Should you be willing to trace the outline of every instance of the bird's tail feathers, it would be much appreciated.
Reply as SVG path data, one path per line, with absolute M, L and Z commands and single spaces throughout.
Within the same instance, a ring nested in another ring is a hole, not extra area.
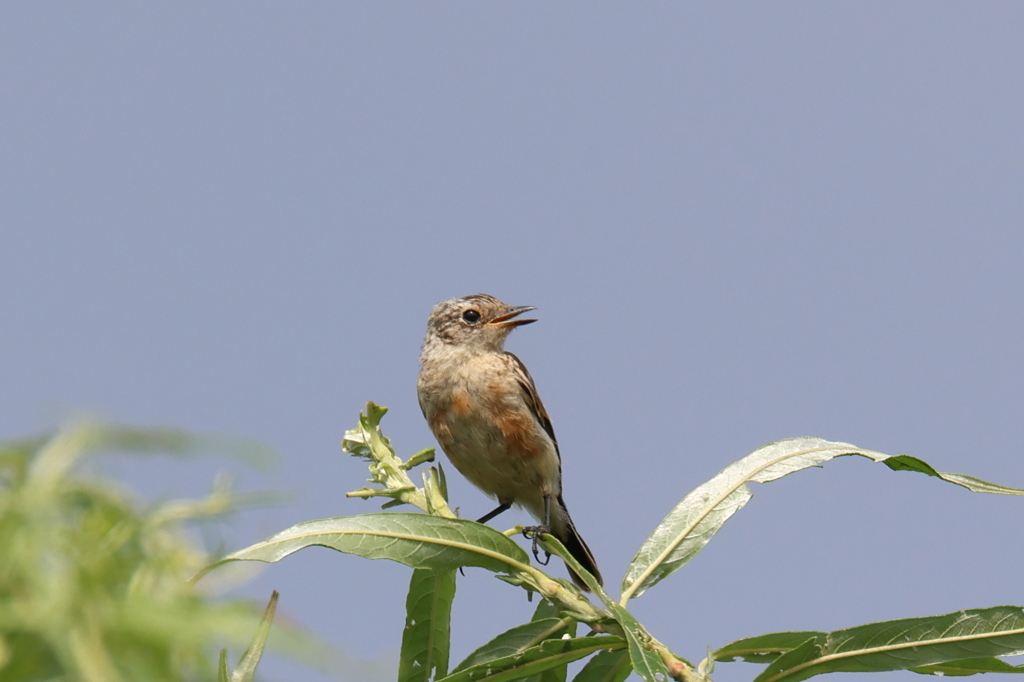
M 557 501 L 560 508 L 561 514 L 552 514 L 552 532 L 563 545 L 571 556 L 585 569 L 594 576 L 598 583 L 603 586 L 603 579 L 591 552 L 575 527 L 560 494 Z M 583 590 L 590 591 L 580 576 L 567 565 L 569 572 L 574 583 Z

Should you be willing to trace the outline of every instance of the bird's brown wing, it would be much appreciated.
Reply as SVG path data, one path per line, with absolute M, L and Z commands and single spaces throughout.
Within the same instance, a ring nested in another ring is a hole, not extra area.
M 517 381 L 522 389 L 524 401 L 534 416 L 552 440 L 559 462 L 559 492 L 557 496 L 557 504 L 563 511 L 564 521 L 552 530 L 573 557 L 589 572 L 594 576 L 599 584 L 603 585 L 603 579 L 592 554 L 573 524 L 561 492 L 561 459 L 551 421 L 541 401 L 534 382 L 526 367 L 514 354 L 506 352 L 512 362 Z M 575 584 L 585 591 L 590 589 L 580 577 L 570 567 L 569 570 Z
M 524 364 L 512 353 L 506 351 L 506 355 L 513 361 L 513 368 L 517 381 L 522 389 L 524 401 L 534 416 L 551 439 L 555 447 L 556 453 L 559 457 L 559 470 L 560 468 L 560 455 L 556 438 L 551 421 L 542 403 L 531 375 Z

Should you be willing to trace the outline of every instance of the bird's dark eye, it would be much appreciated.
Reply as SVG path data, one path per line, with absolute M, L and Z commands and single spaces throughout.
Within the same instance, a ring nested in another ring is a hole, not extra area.
M 473 324 L 479 321 L 481 316 L 479 312 L 473 309 L 465 310 L 461 317 L 468 323 Z

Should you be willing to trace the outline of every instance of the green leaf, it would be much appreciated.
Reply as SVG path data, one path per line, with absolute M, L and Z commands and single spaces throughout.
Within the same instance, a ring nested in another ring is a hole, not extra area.
M 276 590 L 273 592 L 250 646 L 245 652 L 231 676 L 231 682 L 252 682 L 255 671 L 264 650 L 273 620 L 279 595 Z
M 1000 659 L 992 657 L 979 659 L 968 659 L 948 662 L 940 664 L 910 668 L 909 670 L 917 673 L 944 676 L 964 676 L 987 672 L 1024 674 L 1024 666 L 1013 666 Z
M 882 462 L 891 469 L 898 471 L 911 471 L 923 473 L 929 476 L 935 477 L 965 488 L 973 492 L 1019 496 L 1024 494 L 1024 490 L 992 483 L 971 476 L 949 472 L 938 472 L 927 463 L 917 458 L 906 455 L 890 456 Z
M 561 619 L 566 624 L 564 628 L 550 635 L 551 638 L 564 636 L 575 637 L 578 625 L 578 621 L 569 616 L 567 618 L 562 606 L 546 599 L 542 598 L 534 612 L 531 621 L 536 621 L 553 618 Z
M 808 631 L 774 633 L 738 640 L 723 647 L 714 652 L 713 657 L 715 661 L 727 662 L 734 661 L 738 658 L 747 662 L 758 663 L 768 663 L 773 661 L 781 655 L 798 647 L 810 639 L 820 638 L 822 641 L 828 635 L 824 632 Z
M 449 498 L 446 476 L 444 472 L 443 467 L 440 461 L 438 461 L 436 466 L 438 479 L 438 483 L 442 497 L 447 502 Z
M 413 571 L 406 603 L 406 624 L 403 632 L 398 682 L 424 682 L 447 674 L 450 638 L 450 615 L 456 587 L 454 570 L 435 571 L 423 569 Z
M 971 659 L 983 659 L 1024 653 L 1024 608 L 1017 606 L 1001 606 L 984 609 L 966 610 L 940 616 L 898 620 L 869 624 L 829 633 L 823 638 L 813 638 L 778 658 L 757 677 L 755 682 L 795 682 L 826 672 L 875 672 L 918 668 Z
M 435 447 L 428 447 L 416 453 L 400 466 L 403 470 L 409 470 L 425 462 L 432 462 L 435 458 Z
M 605 651 L 599 653 L 588 661 L 582 670 L 573 678 L 573 682 L 624 682 L 633 671 L 628 650 L 620 649 L 621 650 Z
M 453 669 L 453 673 L 500 659 L 512 657 L 536 646 L 556 633 L 565 630 L 560 618 L 544 618 L 521 625 L 504 632 L 480 647 L 473 652 Z
M 230 682 L 230 674 L 228 670 L 227 657 L 227 649 L 224 648 L 220 650 L 218 665 L 218 682 Z
M 783 440 L 766 445 L 727 467 L 710 480 L 693 490 L 670 512 L 643 544 L 633 559 L 622 581 L 622 603 L 641 595 L 644 591 L 684 565 L 700 551 L 731 516 L 748 502 L 752 495 L 747 483 L 752 482 L 765 483 L 806 468 L 819 466 L 839 456 L 857 455 L 888 464 L 891 469 L 923 473 L 977 492 L 1013 495 L 1024 495 L 1024 490 L 990 483 L 966 475 L 936 471 L 921 460 L 903 455 L 895 457 L 842 442 L 833 442 L 814 437 L 803 437 Z
M 664 682 L 670 678 L 664 663 L 659 655 L 652 648 L 653 639 L 632 615 L 623 607 L 613 601 L 610 606 L 624 633 L 633 669 L 646 682 Z
M 585 657 L 593 653 L 613 647 L 620 647 L 625 645 L 620 638 L 612 636 L 590 636 L 565 640 L 559 639 L 546 639 L 537 645 L 501 658 L 491 660 L 459 670 L 437 682 L 509 682 L 540 673 L 546 670 L 567 664 Z
M 525 678 L 519 678 L 524 682 L 566 682 L 568 674 L 568 662 L 545 670 L 538 674 Z
M 548 618 L 557 618 L 561 609 L 559 605 L 547 599 L 541 598 L 537 606 L 531 619 L 532 621 L 536 621 Z
M 262 541 L 232 554 L 205 569 L 192 580 L 197 580 L 214 568 L 230 561 L 247 560 L 275 562 L 308 546 L 322 546 L 371 559 L 389 559 L 418 569 L 449 570 L 462 566 L 475 566 L 498 572 L 513 572 L 529 568 L 526 552 L 511 539 L 485 525 L 462 519 L 449 519 L 414 513 L 372 513 L 362 515 L 324 519 L 297 524 Z
M 441 484 L 438 467 L 430 467 L 423 475 L 423 494 L 427 504 L 427 512 L 433 515 L 437 515 L 451 518 L 450 511 L 447 505 L 447 495 L 446 486 Z
M 576 636 L 578 621 L 570 617 L 562 618 L 561 606 L 541 597 L 539 604 L 532 615 L 531 622 L 552 619 L 560 622 L 562 627 L 548 629 L 546 639 L 559 639 L 572 638 Z M 528 678 L 522 678 L 523 682 L 565 682 L 568 673 L 567 664 L 549 669 Z

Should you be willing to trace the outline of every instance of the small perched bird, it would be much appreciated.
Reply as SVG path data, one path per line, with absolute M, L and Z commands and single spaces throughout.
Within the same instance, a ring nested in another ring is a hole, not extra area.
M 592 554 L 574 526 L 563 499 L 560 454 L 551 421 L 539 397 L 533 379 L 521 361 L 503 348 L 506 337 L 514 328 L 537 321 L 517 318 L 533 306 L 510 306 L 485 293 L 437 303 L 430 316 L 421 356 L 417 389 L 420 406 L 437 441 L 458 471 L 489 496 L 497 499 L 499 506 L 478 521 L 484 523 L 517 504 L 543 523 L 531 532 L 551 532 L 576 560 L 603 585 L 603 581 Z M 587 590 L 581 578 L 570 569 L 574 583 Z

